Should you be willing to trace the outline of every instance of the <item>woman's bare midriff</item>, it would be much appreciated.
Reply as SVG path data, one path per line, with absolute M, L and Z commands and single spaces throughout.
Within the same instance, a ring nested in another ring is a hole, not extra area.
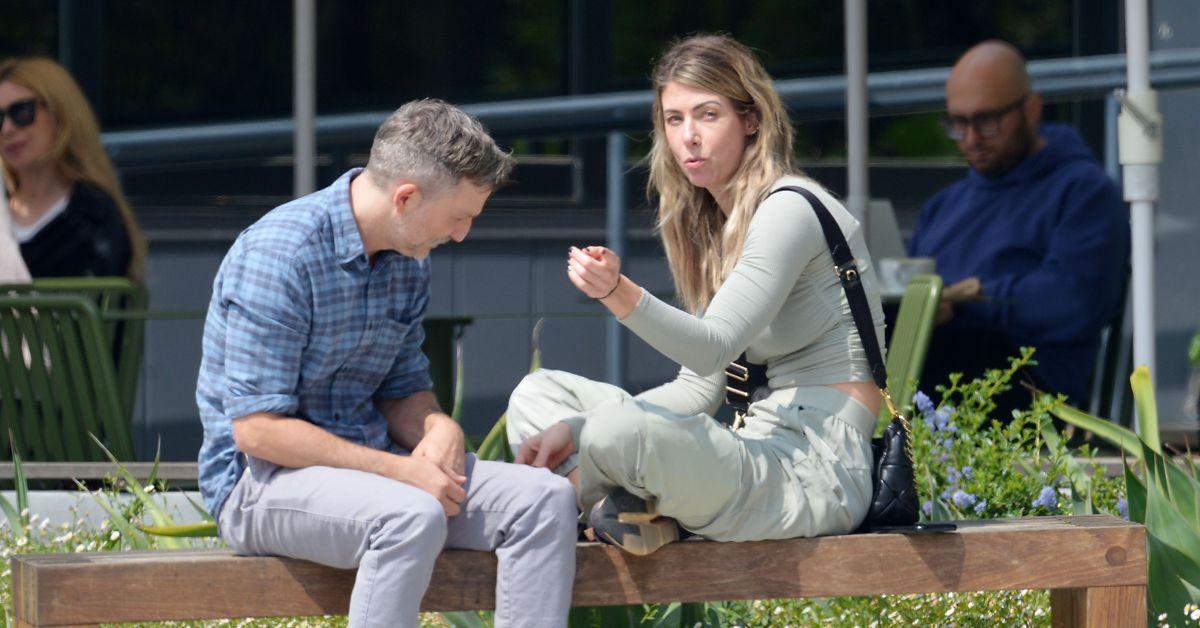
M 829 387 L 837 390 L 845 394 L 858 401 L 868 408 L 873 414 L 877 414 L 879 410 L 881 402 L 881 396 L 877 387 L 871 382 L 844 382 L 826 385 Z

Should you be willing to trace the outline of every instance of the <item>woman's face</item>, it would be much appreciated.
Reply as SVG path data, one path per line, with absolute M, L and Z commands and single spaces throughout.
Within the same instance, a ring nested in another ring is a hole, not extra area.
M 17 172 L 27 170 L 30 166 L 38 164 L 50 151 L 54 143 L 56 127 L 53 119 L 34 91 L 10 81 L 0 82 L 0 107 L 5 113 L 3 120 L 0 124 L 0 154 L 3 158 L 3 162 Z M 27 104 L 33 100 L 33 121 L 24 127 L 17 123 L 28 113 Z M 15 104 L 17 111 L 12 111 Z
M 740 166 L 747 140 L 756 130 L 756 122 L 752 116 L 739 116 L 730 98 L 718 94 L 672 81 L 667 83 L 661 91 L 662 116 L 667 141 L 673 156 L 692 184 L 707 189 L 720 201 L 720 193 Z

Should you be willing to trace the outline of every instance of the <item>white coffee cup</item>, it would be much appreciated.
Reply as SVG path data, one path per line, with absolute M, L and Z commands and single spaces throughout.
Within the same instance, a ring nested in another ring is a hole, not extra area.
M 906 258 L 884 258 L 879 260 L 878 267 L 878 274 L 881 285 L 886 291 L 903 291 L 913 277 L 920 275 L 934 274 L 936 266 L 935 259 L 931 257 L 910 257 Z

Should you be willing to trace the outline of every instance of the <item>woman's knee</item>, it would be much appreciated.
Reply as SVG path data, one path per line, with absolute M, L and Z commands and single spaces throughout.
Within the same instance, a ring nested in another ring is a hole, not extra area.
M 643 443 L 650 427 L 650 423 L 655 417 L 646 412 L 633 400 L 623 400 L 617 403 L 608 404 L 597 409 L 589 414 L 581 435 L 581 448 L 588 447 L 608 450 L 635 447 Z

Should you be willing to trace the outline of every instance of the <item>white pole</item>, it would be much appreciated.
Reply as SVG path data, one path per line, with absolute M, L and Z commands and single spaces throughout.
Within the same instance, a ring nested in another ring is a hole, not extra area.
M 1123 196 L 1131 205 L 1133 339 L 1135 364 L 1148 366 L 1153 380 L 1156 375 L 1155 358 L 1154 281 L 1154 204 L 1158 198 L 1158 166 L 1162 158 L 1162 120 L 1157 108 L 1157 95 L 1149 86 L 1149 28 L 1147 0 L 1126 0 L 1126 49 L 1128 90 L 1116 94 L 1122 105 L 1122 111 L 1118 119 L 1119 158 L 1123 168 Z
M 316 32 L 315 0 L 294 0 L 294 47 L 293 51 L 294 95 L 293 113 L 294 123 L 294 197 L 300 197 L 315 190 L 315 154 L 316 150 L 315 129 L 316 102 L 315 67 Z
M 868 215 L 867 208 L 869 200 L 867 161 L 868 149 L 867 39 L 866 20 L 866 0 L 844 0 L 845 24 L 845 44 L 847 89 L 846 98 L 847 152 L 847 205 L 849 210 L 864 226 L 864 232 L 869 235 Z

